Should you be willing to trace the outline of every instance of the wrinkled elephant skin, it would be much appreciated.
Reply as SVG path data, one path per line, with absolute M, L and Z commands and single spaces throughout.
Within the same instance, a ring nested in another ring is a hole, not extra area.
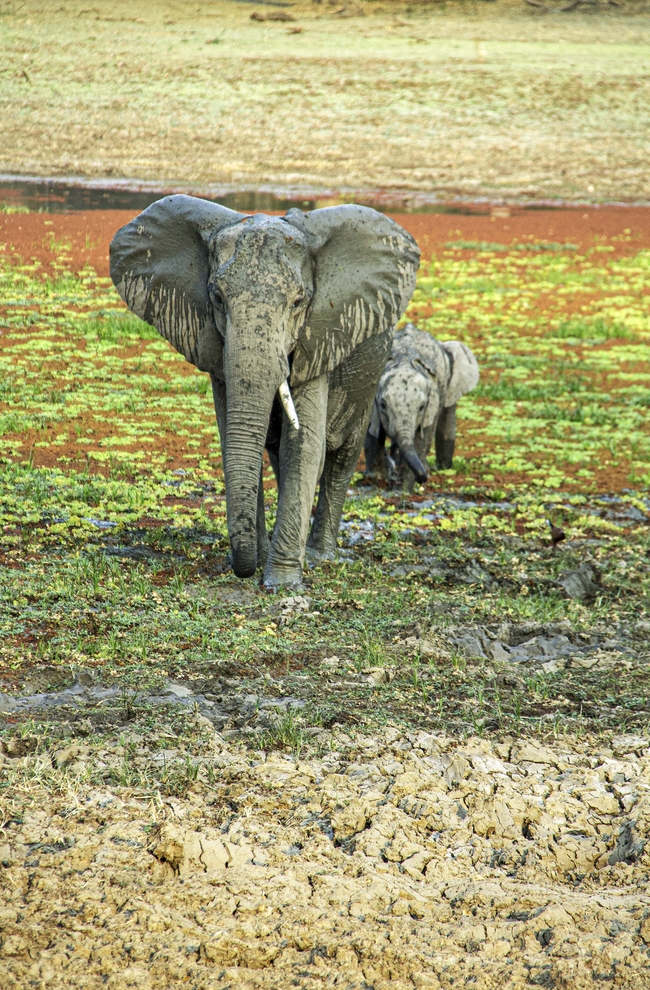
M 170 196 L 152 205 L 116 234 L 111 246 L 111 276 L 129 309 L 158 329 L 186 359 L 211 376 L 225 472 L 228 528 L 235 574 L 249 578 L 262 563 L 266 587 L 300 586 L 308 533 L 310 555 L 317 559 L 334 553 L 344 497 L 361 448 L 376 388 L 390 350 L 393 328 L 412 295 L 420 255 L 413 239 L 397 224 L 373 210 L 352 205 L 322 209 L 305 214 L 293 209 L 283 217 L 247 216 L 206 201 L 186 196 Z M 278 481 L 278 510 L 271 542 L 266 534 L 261 474 L 265 446 Z M 319 499 L 310 535 L 309 526 L 314 494 L 320 481 Z

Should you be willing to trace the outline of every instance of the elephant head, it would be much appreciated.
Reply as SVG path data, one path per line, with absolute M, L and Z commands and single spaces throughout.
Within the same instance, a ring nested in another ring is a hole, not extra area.
M 257 564 L 256 535 L 257 500 L 261 463 L 274 398 L 278 393 L 288 417 L 282 429 L 299 429 L 290 391 L 335 368 L 351 351 L 370 336 L 383 333 L 399 319 L 413 291 L 420 254 L 413 239 L 393 221 L 371 209 L 354 205 L 325 208 L 305 214 L 291 209 L 284 217 L 248 216 L 204 200 L 178 194 L 156 202 L 116 234 L 111 245 L 111 277 L 128 307 L 153 326 L 191 363 L 225 382 L 227 411 L 223 443 L 228 525 L 235 573 L 242 577 L 253 575 Z
M 409 324 L 395 335 L 390 358 L 378 386 L 369 433 L 377 437 L 382 430 L 393 442 L 419 482 L 423 483 L 428 478 L 428 467 L 416 451 L 416 436 L 432 429 L 438 421 L 444 409 L 454 407 L 460 397 L 476 386 L 479 377 L 477 361 L 469 348 L 457 341 L 439 343 L 431 335 Z

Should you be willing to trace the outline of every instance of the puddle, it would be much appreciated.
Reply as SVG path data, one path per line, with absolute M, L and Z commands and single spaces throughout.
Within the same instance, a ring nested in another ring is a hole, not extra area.
M 141 211 L 165 195 L 182 192 L 215 201 L 229 208 L 243 212 L 282 212 L 295 207 L 307 210 L 350 202 L 365 203 L 382 212 L 423 213 L 469 215 L 490 215 L 489 203 L 440 202 L 434 197 L 396 192 L 390 193 L 368 190 L 351 193 L 319 189 L 294 189 L 283 187 L 240 188 L 229 186 L 202 186 L 178 184 L 174 185 L 130 180 L 87 180 L 72 178 L 52 178 L 0 175 L 0 199 L 9 205 L 47 213 L 61 213 L 98 210 L 126 210 Z

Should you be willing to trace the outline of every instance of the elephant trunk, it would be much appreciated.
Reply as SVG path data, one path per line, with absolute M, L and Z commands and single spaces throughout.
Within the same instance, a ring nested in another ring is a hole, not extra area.
M 226 484 L 227 521 L 231 547 L 233 569 L 237 577 L 245 578 L 253 575 L 257 567 L 257 508 L 261 466 L 272 401 L 272 395 L 270 401 L 264 403 L 260 401 L 258 410 L 254 413 L 234 408 L 232 412 L 229 401 L 224 463 Z
M 265 354 L 257 339 L 257 347 L 249 347 L 226 343 L 224 354 L 224 368 L 227 385 L 227 420 L 224 465 L 226 488 L 227 519 L 234 573 L 242 578 L 253 576 L 257 567 L 257 527 L 258 493 L 263 455 L 273 401 L 279 386 L 286 378 L 288 368 L 278 353 Z
M 422 462 L 415 449 L 413 440 L 411 437 L 398 434 L 396 441 L 402 456 L 409 467 L 415 476 L 416 480 L 420 483 L 426 483 L 429 473 L 427 465 Z

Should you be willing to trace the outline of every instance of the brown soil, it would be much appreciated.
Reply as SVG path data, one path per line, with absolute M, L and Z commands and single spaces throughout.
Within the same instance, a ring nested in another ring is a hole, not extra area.
M 464 240 L 506 243 L 531 239 L 575 244 L 584 249 L 605 238 L 615 249 L 614 254 L 626 254 L 650 246 L 650 207 L 611 207 L 534 210 L 521 207 L 495 209 L 492 215 L 434 214 L 391 214 L 395 220 L 416 237 L 425 258 L 449 242 Z M 56 241 L 66 240 L 70 245 L 71 266 L 76 272 L 89 263 L 99 275 L 108 276 L 108 248 L 114 233 L 137 214 L 130 211 L 97 211 L 69 214 L 30 214 L 0 215 L 0 242 L 7 245 L 6 251 L 25 260 L 35 259 L 48 268 L 57 257 L 49 242 L 51 234 Z
M 65 242 L 71 247 L 66 253 L 69 257 L 71 270 L 78 271 L 89 265 L 101 276 L 109 276 L 108 252 L 110 241 L 117 230 L 132 219 L 135 214 L 130 211 L 90 211 L 86 213 L 56 214 L 0 214 L 0 244 L 6 244 L 5 253 L 13 258 L 18 257 L 24 261 L 37 260 L 48 272 L 60 253 L 52 244 L 52 240 L 58 243 Z
M 524 742 L 496 744 L 473 738 L 462 742 L 389 728 L 378 738 L 354 739 L 341 732 L 321 732 L 324 756 L 287 757 L 279 753 L 252 753 L 224 741 L 200 715 L 193 758 L 199 775 L 188 791 L 181 785 L 188 766 L 172 733 L 129 736 L 103 750 L 77 742 L 42 756 L 24 756 L 30 740 L 8 740 L 2 758 L 4 830 L 1 834 L 0 983 L 5 989 L 42 988 L 211 988 L 372 987 L 376 990 L 517 990 L 541 988 L 641 990 L 648 986 L 650 939 L 649 853 L 648 740 L 622 736 L 610 745 Z M 163 767 L 168 783 L 161 794 L 146 784 L 159 778 Z M 117 775 L 131 778 L 125 785 L 101 784 Z

